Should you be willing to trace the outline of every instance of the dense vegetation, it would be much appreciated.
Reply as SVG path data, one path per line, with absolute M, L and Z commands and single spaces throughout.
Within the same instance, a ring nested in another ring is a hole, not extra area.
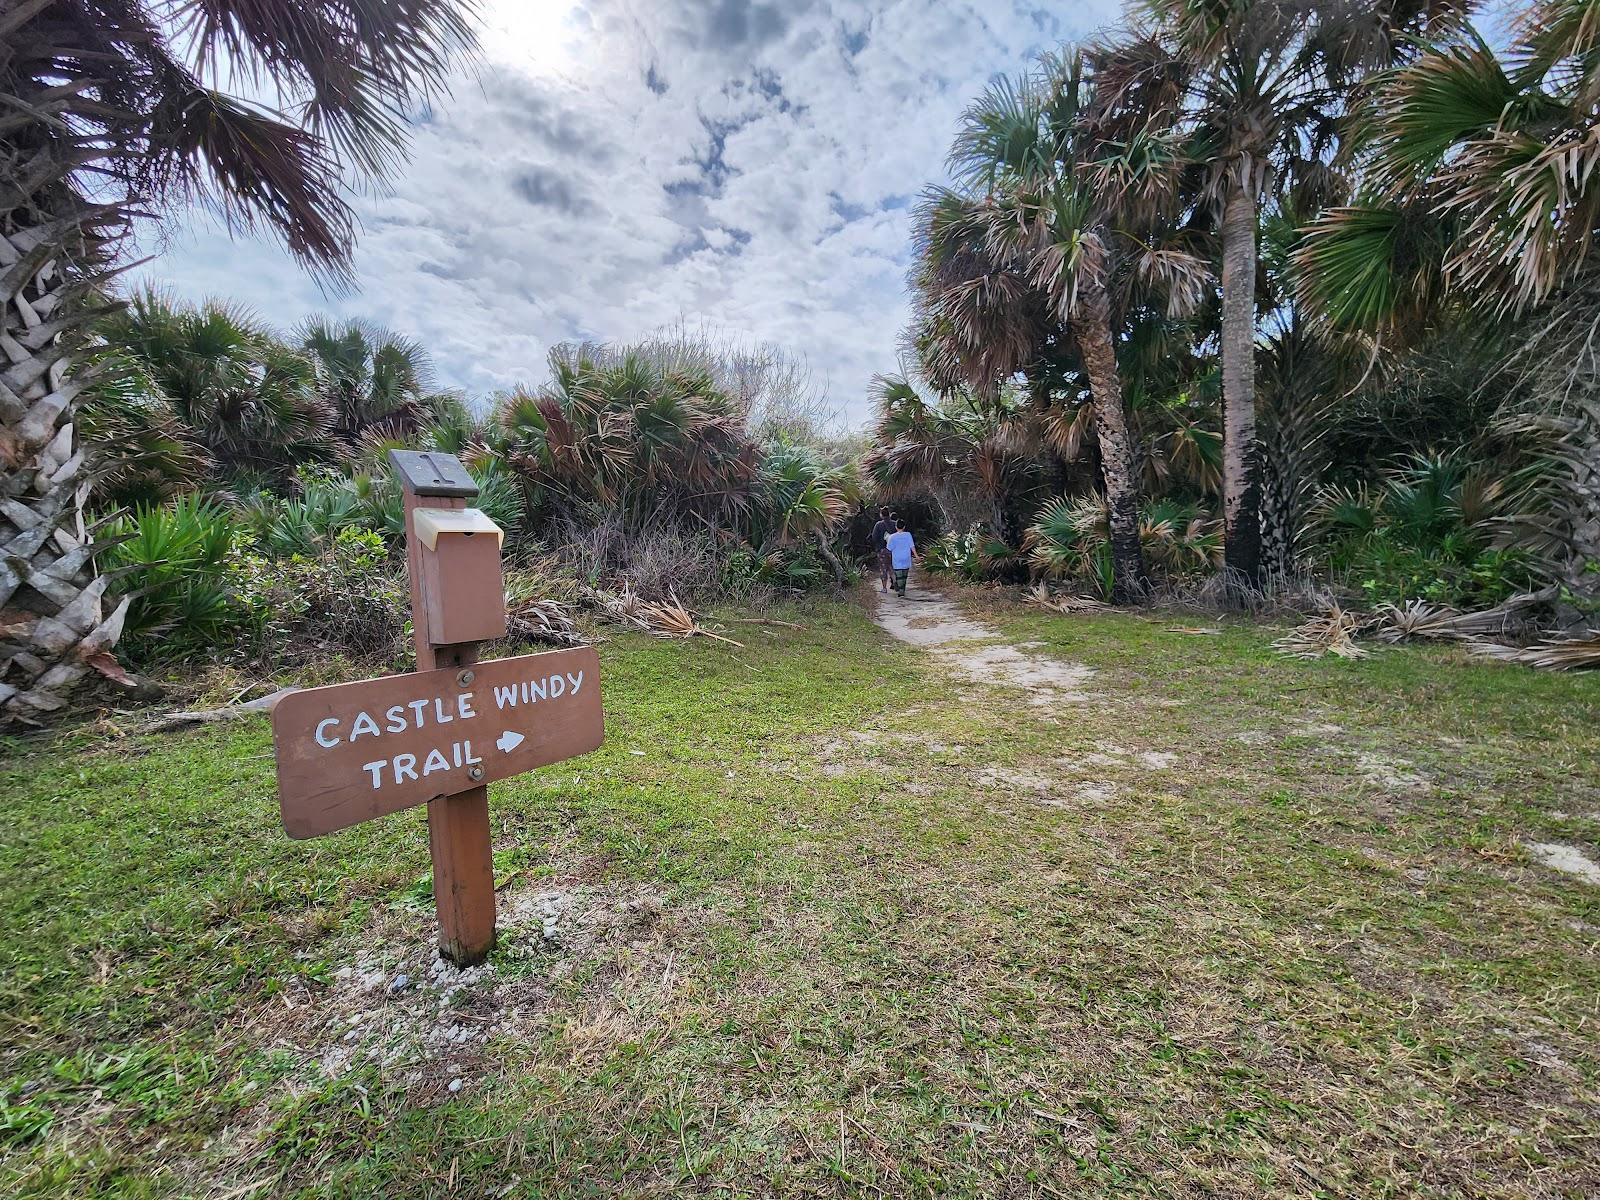
M 1596 105 L 1600 33 L 1592 5 L 1543 0 L 1522 5 L 1506 47 L 1493 49 L 1467 19 L 1473 4 L 1344 5 L 1150 0 L 1105 39 L 1044 57 L 1020 79 L 996 81 L 968 110 L 949 156 L 954 185 L 929 189 L 917 218 L 916 311 L 904 375 L 882 380 L 867 476 L 885 496 L 932 495 L 952 530 L 931 561 L 975 577 L 1047 576 L 1120 599 L 1227 571 L 1215 593 L 1235 597 L 1299 588 L 1311 577 L 1371 602 L 1423 600 L 1476 609 L 1546 584 L 1583 609 L 1600 602 L 1600 411 L 1592 346 L 1593 235 L 1600 222 Z
M 93 502 L 107 514 L 105 564 L 129 597 L 122 652 L 139 665 L 212 655 L 271 665 L 333 650 L 382 659 L 400 657 L 405 616 L 400 496 L 388 473 L 386 452 L 395 446 L 438 449 L 462 456 L 483 489 L 476 501 L 507 531 L 513 596 L 531 599 L 618 590 L 653 600 L 737 597 L 843 579 L 847 570 L 829 543 L 860 500 L 854 471 L 822 432 L 804 370 L 786 356 L 682 331 L 632 347 L 560 346 L 550 356 L 548 382 L 470 405 L 461 395 L 434 389 L 431 362 L 423 348 L 382 328 L 311 320 L 286 336 L 219 302 L 191 306 L 145 291 L 98 327 L 103 374 L 82 411 L 108 472 Z
M 919 220 L 906 370 L 880 382 L 870 446 L 831 435 L 799 362 L 679 330 L 633 345 L 555 347 L 544 380 L 482 398 L 439 388 L 425 348 L 394 331 L 315 318 L 283 331 L 229 305 L 109 291 L 134 208 L 199 198 L 276 230 L 296 257 L 335 275 L 349 268 L 348 175 L 381 176 L 469 36 L 474 1 L 0 0 L 0 724 L 42 723 L 91 672 L 167 671 L 214 710 L 123 714 L 0 745 L 0 1194 L 27 1198 L 682 1195 L 1567 1197 L 1600 1193 L 1595 1126 L 1600 714 L 1593 679 L 1472 668 L 1459 646 L 1395 648 L 1360 664 L 1354 634 L 1506 637 L 1507 599 L 1532 590 L 1551 624 L 1596 603 L 1600 405 L 1593 382 L 1600 8 L 1594 0 L 1528 2 L 1508 50 L 1486 48 L 1453 0 L 1148 0 L 1116 37 L 1053 55 L 975 103 Z M 790 602 L 728 636 L 668 644 L 629 628 L 603 639 L 606 741 L 595 753 L 496 783 L 490 819 L 498 943 L 486 964 L 460 972 L 437 955 L 421 810 L 300 842 L 281 835 L 268 726 L 235 703 L 280 670 L 302 685 L 405 662 L 401 506 L 386 455 L 400 445 L 459 454 L 506 538 L 513 637 L 570 642 L 578 608 L 693 633 L 691 604 L 774 596 L 848 578 L 864 509 L 888 499 L 916 518 L 928 568 L 1012 583 L 929 604 Z M 1139 611 L 1151 599 L 1250 604 L 1312 596 L 1338 656 L 1311 663 L 1306 634 Z M 1600 636 L 1491 651 L 1593 667 Z M 286 101 L 282 117 L 221 89 L 243 80 Z

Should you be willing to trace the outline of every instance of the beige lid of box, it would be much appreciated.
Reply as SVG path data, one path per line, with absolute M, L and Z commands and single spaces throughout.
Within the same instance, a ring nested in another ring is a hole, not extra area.
M 413 513 L 415 534 L 429 550 L 436 550 L 440 533 L 463 534 L 493 534 L 498 544 L 503 544 L 503 531 L 482 510 L 475 508 L 445 509 L 434 508 L 416 508 Z

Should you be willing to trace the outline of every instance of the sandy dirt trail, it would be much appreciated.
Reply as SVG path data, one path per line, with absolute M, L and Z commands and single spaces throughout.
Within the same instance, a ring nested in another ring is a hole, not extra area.
M 1028 691 L 1031 703 L 1047 707 L 1090 700 L 1089 682 L 1095 674 L 1091 668 L 1037 653 L 1040 643 L 1007 644 L 996 630 L 963 614 L 953 602 L 924 589 L 910 588 L 904 601 L 891 593 L 877 593 L 873 619 L 896 639 L 927 650 L 956 675 L 970 682 Z

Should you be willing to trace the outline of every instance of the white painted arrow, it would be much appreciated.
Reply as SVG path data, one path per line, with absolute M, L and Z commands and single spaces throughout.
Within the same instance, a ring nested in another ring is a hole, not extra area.
M 498 749 L 507 754 L 525 741 L 524 735 L 513 731 L 503 731 L 496 743 Z

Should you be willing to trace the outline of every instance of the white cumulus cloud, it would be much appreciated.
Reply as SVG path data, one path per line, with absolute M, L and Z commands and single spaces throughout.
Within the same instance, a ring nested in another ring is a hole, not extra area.
M 137 273 L 191 298 L 226 295 L 285 327 L 314 312 L 367 317 L 421 339 L 434 354 L 443 384 L 476 393 L 543 378 L 545 352 L 563 339 L 627 340 L 684 317 L 800 351 L 852 422 L 864 417 L 869 378 L 895 366 L 897 339 L 905 320 L 909 212 L 922 186 L 938 178 L 959 113 L 995 74 L 1018 72 L 1034 52 L 1093 32 L 1116 17 L 1117 0 L 1046 6 L 1026 0 L 769 0 L 500 0 L 485 16 L 483 59 L 417 127 L 409 165 L 382 195 L 358 197 L 357 291 L 325 297 L 271 241 L 236 240 L 202 216 L 171 225 L 155 259 Z

